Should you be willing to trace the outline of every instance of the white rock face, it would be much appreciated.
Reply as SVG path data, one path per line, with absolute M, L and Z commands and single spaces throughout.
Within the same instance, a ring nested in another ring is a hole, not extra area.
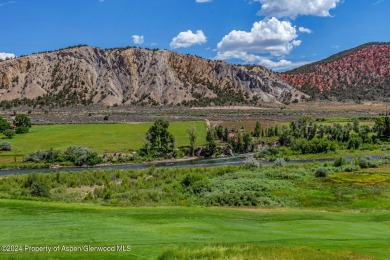
M 237 66 L 220 61 L 207 60 L 194 56 L 185 55 L 163 50 L 153 50 L 132 48 L 103 50 L 87 46 L 83 46 L 47 53 L 42 53 L 7 61 L 0 62 L 0 100 L 27 99 L 35 99 L 39 97 L 47 103 L 54 103 L 63 105 L 78 104 L 102 104 L 106 105 L 123 104 L 143 104 L 147 105 L 174 104 L 205 98 L 226 98 L 226 95 L 244 96 L 247 101 L 255 97 L 266 102 L 288 102 L 306 95 L 290 86 L 276 74 L 260 66 L 251 67 Z

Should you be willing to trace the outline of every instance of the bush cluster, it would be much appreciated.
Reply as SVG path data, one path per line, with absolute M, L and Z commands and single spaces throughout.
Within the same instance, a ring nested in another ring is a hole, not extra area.
M 92 166 L 98 164 L 102 162 L 102 158 L 98 156 L 99 155 L 88 148 L 77 146 L 70 147 L 64 152 L 52 149 L 44 151 L 38 151 L 31 154 L 25 157 L 24 160 L 26 162 L 38 162 L 57 163 L 69 161 L 70 162 L 77 166 L 88 165 Z

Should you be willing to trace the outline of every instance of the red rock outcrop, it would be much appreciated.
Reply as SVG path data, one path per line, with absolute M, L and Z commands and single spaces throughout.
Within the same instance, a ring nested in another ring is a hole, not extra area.
M 310 64 L 288 72 L 279 75 L 294 87 L 303 91 L 310 91 L 310 89 L 318 90 L 326 94 L 338 95 L 342 97 L 346 94 L 350 99 L 354 93 L 349 93 L 357 90 L 356 94 L 361 99 L 381 99 L 381 94 L 390 95 L 390 93 L 385 93 L 389 85 L 390 69 L 390 43 L 369 43 L 340 53 L 332 56 L 325 60 Z M 346 91 L 347 93 L 341 93 Z

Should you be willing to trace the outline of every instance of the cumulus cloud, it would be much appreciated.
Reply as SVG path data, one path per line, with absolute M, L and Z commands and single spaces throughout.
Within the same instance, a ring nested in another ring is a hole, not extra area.
M 137 35 L 133 35 L 132 38 L 134 44 L 143 44 L 144 42 L 144 36 Z
M 180 32 L 177 36 L 173 38 L 169 46 L 173 49 L 190 47 L 196 44 L 200 45 L 206 43 L 207 39 L 202 30 L 197 30 L 195 34 L 190 30 L 184 32 Z
M 15 54 L 9 53 L 0 52 L 0 59 L 3 60 L 7 59 L 8 58 L 14 58 L 17 56 L 13 55 Z
M 223 37 L 222 41 L 218 43 L 217 48 L 219 52 L 238 51 L 238 52 L 242 51 L 256 53 L 269 53 L 274 56 L 279 56 L 290 53 L 293 48 L 300 45 L 301 41 L 296 39 L 298 37 L 295 26 L 294 28 L 289 21 L 280 21 L 275 18 L 271 18 L 259 22 L 255 22 L 250 32 L 233 30 L 227 35 Z
M 303 27 L 299 27 L 299 32 L 304 33 L 310 33 L 308 34 L 312 33 L 312 30 L 308 28 Z
M 219 60 L 223 60 L 236 59 L 241 60 L 248 64 L 257 64 L 277 71 L 290 70 L 297 67 L 310 63 L 306 61 L 294 62 L 286 60 L 282 58 L 277 60 L 278 61 L 274 61 L 269 57 L 264 57 L 243 51 L 234 51 L 228 52 L 218 53 L 215 59 Z
M 270 17 L 275 17 L 280 18 L 285 17 L 296 18 L 297 16 L 304 15 L 320 16 L 325 17 L 330 15 L 329 11 L 337 7 L 341 0 L 258 0 L 262 5 L 259 15 Z
M 205 3 L 212 2 L 212 0 L 196 0 L 196 3 Z
M 217 48 L 217 54 L 215 59 L 223 60 L 236 59 L 241 60 L 246 63 L 262 65 L 274 69 L 280 69 L 293 67 L 294 63 L 283 58 L 283 56 L 289 54 L 293 49 L 301 44 L 301 42 L 298 37 L 296 28 L 288 21 L 280 21 L 275 18 L 260 21 L 253 24 L 251 31 L 241 31 L 233 30 L 218 43 Z

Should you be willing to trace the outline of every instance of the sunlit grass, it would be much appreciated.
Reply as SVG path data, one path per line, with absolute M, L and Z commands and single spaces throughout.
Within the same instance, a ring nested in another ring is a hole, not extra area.
M 73 145 L 76 145 L 88 147 L 100 153 L 109 152 L 127 152 L 131 149 L 135 150 L 143 147 L 145 135 L 149 128 L 153 124 L 145 123 L 140 124 L 95 124 L 55 125 L 33 126 L 29 134 L 17 135 L 12 139 L 6 141 L 12 143 L 13 147 L 13 152 L 0 152 L 0 162 L 11 162 L 14 160 L 13 156 L 22 156 L 40 150 L 51 149 L 49 148 L 63 150 Z M 189 144 L 189 139 L 185 130 L 190 127 L 196 127 L 198 134 L 198 145 L 205 144 L 206 127 L 204 122 L 172 122 L 169 129 L 175 137 L 176 146 L 185 146 Z

